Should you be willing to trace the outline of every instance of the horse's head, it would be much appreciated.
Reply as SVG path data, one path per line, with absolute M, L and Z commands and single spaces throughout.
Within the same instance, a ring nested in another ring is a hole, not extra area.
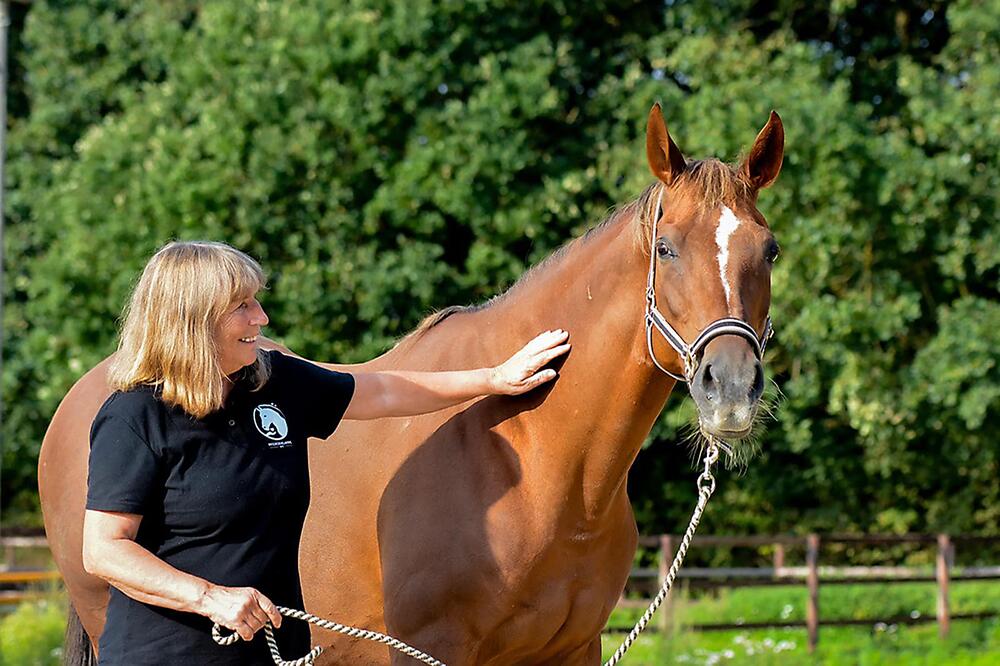
M 666 129 L 658 104 L 649 113 L 647 132 L 647 157 L 651 170 L 663 185 L 652 188 L 646 213 L 645 243 L 651 252 L 647 323 L 674 347 L 649 343 L 655 359 L 670 373 L 687 379 L 698 410 L 702 430 L 726 440 L 739 440 L 750 434 L 764 386 L 761 349 L 770 333 L 769 311 L 771 270 L 779 248 L 756 204 L 758 191 L 774 182 L 782 165 L 784 136 L 780 118 L 773 111 L 742 164 L 736 169 L 713 159 L 687 163 Z

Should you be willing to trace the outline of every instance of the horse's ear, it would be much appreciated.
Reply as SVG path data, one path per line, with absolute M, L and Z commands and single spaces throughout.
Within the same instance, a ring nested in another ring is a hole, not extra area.
M 669 185 L 682 173 L 686 166 L 683 156 L 678 148 L 669 135 L 663 119 L 659 103 L 655 103 L 649 113 L 647 124 L 646 147 L 648 164 L 653 174 L 662 182 Z
M 768 122 L 759 133 L 747 157 L 740 168 L 740 174 L 754 191 L 765 188 L 772 184 L 779 174 L 782 165 L 784 144 L 784 134 L 782 122 L 777 113 L 772 110 Z

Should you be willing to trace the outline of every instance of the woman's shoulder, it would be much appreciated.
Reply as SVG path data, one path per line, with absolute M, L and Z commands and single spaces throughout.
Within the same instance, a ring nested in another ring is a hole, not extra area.
M 266 352 L 270 366 L 272 378 L 276 376 L 280 378 L 296 378 L 304 375 L 313 376 L 325 376 L 344 375 L 344 372 L 328 369 L 317 363 L 292 354 L 286 354 L 278 350 L 270 350 Z
M 165 406 L 159 398 L 157 388 L 149 385 L 140 385 L 124 391 L 116 391 L 110 395 L 98 412 L 98 416 L 113 416 L 127 418 L 135 420 L 146 414 L 161 412 Z
M 160 441 L 156 434 L 162 431 L 162 424 L 167 420 L 166 407 L 158 397 L 158 390 L 151 386 L 140 386 L 122 391 L 117 391 L 111 394 L 96 414 L 91 427 L 91 437 L 92 443 L 99 435 L 103 437 L 110 436 L 114 439 L 122 437 L 129 438 L 128 433 L 133 433 L 150 446 L 153 441 Z
M 270 366 L 272 376 L 276 373 L 281 374 L 283 373 L 294 372 L 302 367 L 312 365 L 307 361 L 296 356 L 284 353 L 276 349 L 266 351 L 267 361 Z

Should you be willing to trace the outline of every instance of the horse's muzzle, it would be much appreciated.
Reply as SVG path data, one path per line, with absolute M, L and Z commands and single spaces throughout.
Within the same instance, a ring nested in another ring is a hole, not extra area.
M 744 439 L 751 433 L 758 405 L 764 389 L 763 368 L 747 341 L 734 336 L 726 336 L 715 339 L 707 346 L 690 385 L 690 392 L 699 410 L 701 426 L 711 434 L 729 441 Z

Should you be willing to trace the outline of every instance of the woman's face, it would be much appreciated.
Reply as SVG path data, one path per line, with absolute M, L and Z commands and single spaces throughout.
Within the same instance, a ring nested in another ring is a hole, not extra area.
M 224 374 L 229 375 L 255 362 L 260 328 L 268 323 L 268 317 L 254 295 L 230 304 L 221 319 L 216 332 L 216 344 L 219 351 L 221 368 Z

